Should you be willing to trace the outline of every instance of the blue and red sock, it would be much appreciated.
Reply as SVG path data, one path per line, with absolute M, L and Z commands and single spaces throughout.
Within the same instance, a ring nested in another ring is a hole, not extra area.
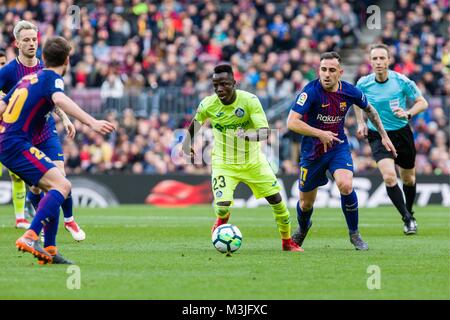
M 358 201 L 357 196 L 355 191 L 353 190 L 350 194 L 346 195 L 341 194 L 341 205 L 350 233 L 355 233 L 358 229 Z
M 306 231 L 310 224 L 310 220 L 313 212 L 313 208 L 307 211 L 302 211 L 300 207 L 299 200 L 297 203 L 297 218 L 300 229 L 301 230 Z
M 71 192 L 70 192 L 68 196 L 62 204 L 61 207 L 62 208 L 65 221 L 67 222 L 66 219 L 73 220 L 69 218 L 72 218 L 73 214 L 73 204 Z
M 39 205 L 36 211 L 36 214 L 32 221 L 30 228 L 32 230 L 38 235 L 41 231 L 44 225 L 45 224 L 49 223 L 58 216 L 59 218 L 59 209 L 61 205 L 65 200 L 63 195 L 59 191 L 55 190 L 50 190 L 39 203 Z
M 59 221 L 59 214 L 55 216 L 50 218 L 47 218 L 46 224 L 44 228 L 44 246 L 45 248 L 49 246 L 56 246 L 56 237 L 58 229 Z

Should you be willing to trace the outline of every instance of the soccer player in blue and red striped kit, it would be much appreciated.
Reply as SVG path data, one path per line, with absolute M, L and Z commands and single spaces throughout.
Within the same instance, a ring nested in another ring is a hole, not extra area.
M 0 90 L 7 93 L 17 84 L 22 77 L 36 72 L 44 68 L 44 64 L 36 57 L 36 53 L 38 46 L 38 30 L 36 26 L 29 21 L 21 20 L 15 25 L 13 33 L 16 40 L 15 43 L 19 52 L 18 57 L 0 69 Z M 37 129 L 33 136 L 33 143 L 51 159 L 64 174 L 64 157 L 62 147 L 56 130 L 54 118 L 49 114 L 43 127 Z M 26 229 L 30 226 L 24 215 L 25 193 L 25 184 L 20 178 L 15 175 L 10 173 L 13 187 L 13 201 L 16 218 L 16 227 Z M 71 234 L 75 240 L 80 241 L 85 239 L 85 233 L 74 220 L 73 213 L 73 205 L 71 196 L 69 196 L 62 206 L 64 217 L 64 226 Z M 65 128 L 71 138 L 75 136 L 75 128 L 65 113 L 56 106 L 55 111 L 61 119 Z M 31 187 L 27 194 L 27 197 L 36 209 L 43 195 L 38 188 Z
M 114 130 L 114 126 L 107 121 L 95 119 L 82 110 L 76 103 L 64 94 L 64 83 L 62 77 L 65 73 L 69 62 L 69 53 L 71 48 L 68 42 L 62 37 L 54 37 L 47 40 L 43 49 L 43 58 L 47 68 L 24 77 L 3 99 L 0 103 L 0 161 L 8 168 L 31 186 L 37 186 L 46 192 L 38 207 L 30 227 L 16 242 L 16 247 L 20 250 L 31 253 L 43 263 L 71 263 L 59 254 L 56 245 L 56 239 L 59 217 L 59 208 L 71 192 L 71 184 L 62 173 L 44 152 L 34 145 L 32 141 L 34 132 L 45 125 L 47 117 L 56 105 L 69 114 L 99 133 L 106 134 Z M 38 235 L 45 226 L 45 237 L 44 248 L 40 247 Z
M 344 132 L 344 126 L 345 116 L 351 106 L 355 104 L 365 111 L 381 135 L 383 145 L 396 156 L 396 151 L 384 128 L 376 111 L 367 101 L 363 93 L 351 84 L 340 80 L 343 70 L 340 64 L 340 56 L 335 52 L 326 52 L 321 55 L 320 60 L 319 79 L 312 81 L 306 85 L 293 104 L 287 123 L 290 130 L 303 135 L 301 147 L 300 174 L 299 186 L 300 190 L 300 200 L 297 205 L 297 215 L 299 227 L 292 239 L 301 246 L 312 224 L 311 217 L 318 187 L 324 185 L 328 182 L 327 171 L 331 174 L 341 194 L 341 205 L 349 231 L 350 241 L 357 250 L 368 250 L 368 245 L 361 238 L 358 228 L 358 200 L 352 184 L 353 174 L 353 163 L 347 138 Z

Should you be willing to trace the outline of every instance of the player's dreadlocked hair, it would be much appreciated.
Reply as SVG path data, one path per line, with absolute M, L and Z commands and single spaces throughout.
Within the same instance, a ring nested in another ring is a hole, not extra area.
M 221 65 L 217 65 L 214 69 L 214 73 L 224 73 L 224 72 L 228 74 L 232 77 L 234 77 L 233 71 L 231 65 L 227 64 L 219 64 Z

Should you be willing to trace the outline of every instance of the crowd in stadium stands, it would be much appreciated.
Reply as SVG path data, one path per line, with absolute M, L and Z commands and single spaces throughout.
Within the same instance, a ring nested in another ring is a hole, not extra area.
M 120 98 L 125 94 L 138 97 L 145 89 L 149 91 L 172 86 L 181 88 L 182 97 L 195 97 L 197 102 L 205 96 L 212 93 L 209 76 L 214 65 L 223 61 L 230 61 L 240 88 L 257 94 L 262 100 L 268 96 L 273 105 L 287 97 L 292 97 L 308 82 L 316 78 L 320 52 L 360 46 L 360 26 L 366 18 L 366 1 L 285 1 L 267 2 L 263 0 L 179 1 L 170 0 L 156 1 L 78 1 L 79 17 L 76 6 L 69 9 L 73 1 L 0 1 L 0 49 L 5 49 L 9 61 L 15 56 L 12 29 L 17 20 L 24 19 L 36 22 L 40 31 L 40 43 L 55 34 L 64 36 L 72 44 L 71 71 L 65 78 L 69 88 L 100 88 L 102 102 L 112 98 Z M 394 11 L 386 11 L 381 41 L 390 45 L 394 62 L 392 68 L 414 80 L 430 103 L 429 110 L 413 119 L 417 151 L 417 171 L 421 173 L 450 174 L 449 142 L 450 44 L 448 40 L 450 15 L 447 1 L 418 1 L 398 0 Z M 134 104 L 123 110 L 113 110 L 108 113 L 108 119 L 118 124 L 119 130 L 104 138 L 88 130 L 76 121 L 77 137 L 73 140 L 65 139 L 64 144 L 68 173 L 90 172 L 95 173 L 120 171 L 138 173 L 192 172 L 209 173 L 209 167 L 204 164 L 188 166 L 171 161 L 181 134 L 178 128 L 186 128 L 196 107 L 191 105 L 184 117 L 175 119 L 165 112 L 144 115 L 137 112 Z M 280 132 L 280 164 L 283 172 L 292 174 L 297 173 L 299 138 L 287 130 L 283 119 L 270 124 Z M 357 172 L 373 171 L 376 165 L 372 159 L 370 148 L 365 141 L 356 137 L 356 120 L 351 114 L 347 118 L 347 131 L 353 152 Z M 359 66 L 355 80 L 371 72 L 367 57 L 365 62 Z

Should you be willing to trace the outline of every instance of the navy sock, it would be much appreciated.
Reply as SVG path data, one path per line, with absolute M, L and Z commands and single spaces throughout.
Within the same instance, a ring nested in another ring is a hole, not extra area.
M 27 197 L 33 206 L 35 210 L 37 210 L 40 200 L 44 197 L 44 193 L 42 192 L 39 194 L 35 194 L 29 190 L 27 193 Z
M 58 229 L 59 221 L 59 214 L 56 214 L 58 215 L 48 218 L 47 217 L 46 225 L 44 228 L 44 247 L 52 246 L 56 246 L 56 237 Z
M 50 190 L 44 197 L 40 202 L 38 208 L 37 208 L 35 217 L 34 217 L 30 227 L 36 234 L 40 233 L 43 227 L 47 222 L 51 222 L 52 219 L 59 215 L 59 209 L 64 200 L 64 196 L 60 192 L 56 190 Z
M 346 195 L 341 194 L 341 205 L 350 233 L 355 233 L 358 229 L 358 201 L 357 196 L 355 191 L 353 190 L 350 194 Z
M 69 218 L 73 216 L 73 203 L 71 193 L 71 191 L 68 196 L 62 204 L 61 207 L 63 211 L 64 217 L 65 218 Z
M 297 202 L 297 217 L 298 223 L 300 227 L 300 230 L 307 230 L 308 226 L 309 226 L 311 217 L 313 212 L 313 208 L 307 211 L 303 211 L 301 210 L 299 202 Z

